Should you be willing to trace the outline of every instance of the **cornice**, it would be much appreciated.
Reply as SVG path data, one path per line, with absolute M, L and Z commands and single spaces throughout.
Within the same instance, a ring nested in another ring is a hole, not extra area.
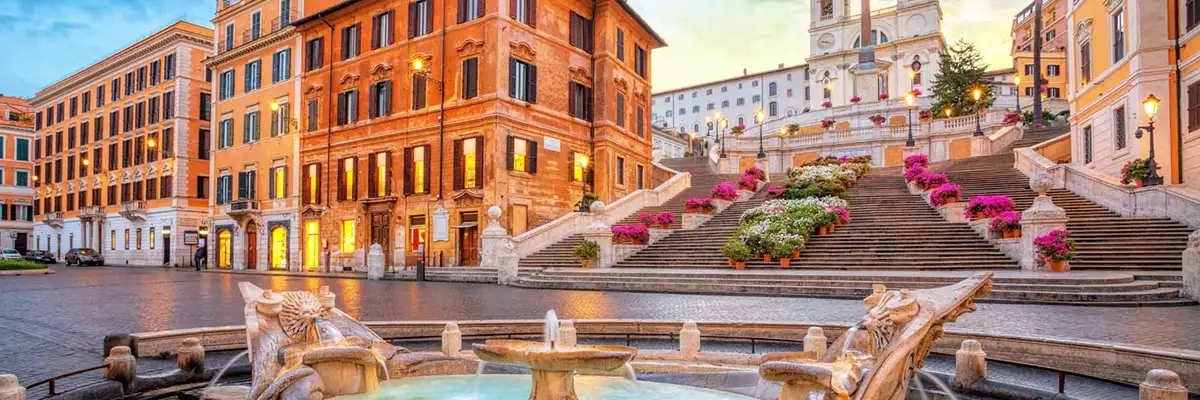
M 77 90 L 79 86 L 105 78 L 132 63 L 153 53 L 168 49 L 174 46 L 191 44 L 201 46 L 202 49 L 211 49 L 213 45 L 213 38 L 182 30 L 176 30 L 152 43 L 133 48 L 123 49 L 115 55 L 107 58 L 88 67 L 81 71 L 55 83 L 38 92 L 30 102 L 34 109 L 39 109 L 46 103 Z M 177 70 L 183 69 L 177 65 Z
M 249 55 L 270 46 L 283 42 L 294 37 L 297 29 L 290 25 L 253 41 L 248 45 L 238 46 L 231 50 L 225 51 L 209 57 L 204 60 L 204 64 L 215 71 L 218 67 L 238 58 Z

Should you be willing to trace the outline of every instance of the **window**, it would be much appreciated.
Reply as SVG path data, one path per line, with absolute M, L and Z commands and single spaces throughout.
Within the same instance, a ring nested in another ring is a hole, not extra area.
M 644 173 L 645 167 L 639 164 L 636 167 L 637 176 L 636 177 L 637 189 L 644 189 L 644 179 L 645 171 Z
M 306 48 L 305 67 L 306 71 L 312 71 L 323 67 L 323 38 L 310 39 L 306 44 Z
M 1033 75 L 1036 71 L 1035 65 L 1033 64 L 1026 64 L 1024 70 L 1024 74 L 1028 76 Z
M 592 121 L 592 89 L 576 82 L 569 82 L 569 114 L 573 117 L 589 121 Z
M 536 27 L 536 17 L 537 13 L 536 0 L 510 0 L 510 14 L 511 18 L 521 23 L 528 25 L 532 27 Z
M 233 145 L 233 120 L 230 118 L 226 118 L 221 121 L 218 128 L 219 129 L 218 136 L 218 149 L 222 149 L 230 147 Z
M 570 25 L 569 40 L 571 45 L 579 49 L 589 53 L 593 53 L 593 40 L 594 36 L 593 31 L 593 21 L 573 12 L 570 15 Z
M 197 198 L 204 199 L 208 199 L 208 190 L 209 176 L 197 176 L 196 186 L 196 190 Z M 168 197 L 166 192 L 164 192 L 164 197 Z
M 29 139 L 25 138 L 16 138 L 15 141 L 16 150 L 15 151 L 15 157 L 17 161 L 30 161 L 30 157 L 29 152 L 30 143 Z
M 713 103 L 708 103 L 706 107 L 706 110 L 710 111 L 715 109 L 715 104 Z
M 339 160 L 338 171 L 338 201 L 352 201 L 357 199 L 357 186 L 356 173 L 357 157 L 350 157 Z
M 372 18 L 372 49 L 376 49 L 394 44 L 394 13 L 391 9 L 387 11 L 377 15 Z
M 427 99 L 428 95 L 427 88 L 427 81 L 425 77 L 421 75 L 415 74 L 413 76 L 412 89 L 412 110 L 419 110 L 427 107 Z
M 147 73 L 146 67 L 142 67 L 137 70 L 137 91 L 142 91 L 146 89 Z
M 1034 88 L 1032 87 L 1026 87 L 1025 90 L 1024 95 L 1027 96 L 1033 96 L 1034 90 Z
M 304 204 L 321 204 L 320 194 L 321 180 L 321 165 L 314 163 L 305 165 L 304 189 L 303 200 Z
M 252 200 L 257 198 L 257 175 L 255 170 L 251 170 L 249 171 L 243 171 L 238 173 L 238 200 Z
M 636 131 L 638 136 L 644 138 L 645 136 L 644 128 L 645 126 L 644 111 L 645 111 L 643 106 L 639 105 L 636 110 Z
M 154 248 L 155 250 L 155 243 L 156 237 L 155 232 L 155 228 L 149 228 L 149 248 L 153 250 Z M 140 238 L 139 241 L 140 243 Z
M 1046 32 L 1045 36 L 1045 40 L 1048 41 L 1053 40 L 1056 36 L 1056 31 L 1052 29 Z
M 1196 81 L 1188 85 L 1186 94 L 1187 114 L 1187 124 L 1189 132 L 1200 129 L 1200 81 Z
M 1047 75 L 1050 76 L 1059 76 L 1061 72 L 1061 66 L 1056 64 L 1052 64 L 1047 66 Z
M 1061 98 L 1061 93 L 1059 88 L 1048 88 L 1047 91 L 1047 96 L 1051 98 Z
M 270 131 L 271 137 L 275 137 L 284 135 L 290 132 L 291 128 L 290 123 L 290 104 L 285 102 L 281 103 L 277 103 L 271 113 L 271 129 Z
M 211 121 L 212 116 L 211 93 L 202 92 L 199 97 L 200 105 L 199 116 L 200 120 L 205 121 Z
M 124 250 L 129 250 L 130 246 L 130 229 L 125 229 L 124 232 Z
M 227 204 L 232 202 L 232 175 L 224 175 L 219 177 L 218 177 L 216 189 L 216 204 Z
M 625 95 L 622 93 L 616 93 L 616 122 L 619 127 L 625 128 L 625 113 L 626 115 L 625 106 Z
M 249 143 L 257 141 L 260 137 L 260 114 L 257 110 L 252 112 L 249 112 L 244 115 L 243 136 L 243 143 Z
M 570 165 L 571 181 L 576 182 L 583 182 L 586 175 L 588 158 L 585 153 L 571 152 L 570 155 Z
M 1111 28 L 1113 36 L 1113 63 L 1116 63 L 1123 59 L 1125 54 L 1125 26 L 1124 9 L 1118 9 L 1111 17 L 1112 19 Z
M 91 107 L 91 96 L 86 92 L 82 94 L 81 93 L 80 97 L 82 101 L 82 112 L 86 113 L 86 112 L 90 111 Z M 13 120 L 17 120 L 15 114 L 14 114 L 9 117 Z
M 155 60 L 150 63 L 150 72 L 149 70 L 150 78 L 150 86 L 156 86 L 160 81 L 160 77 L 161 65 L 160 61 Z
M 721 107 L 723 108 L 727 108 L 730 106 L 730 102 L 727 100 L 723 100 L 721 103 Z
M 624 185 L 625 181 L 625 173 L 624 169 L 625 165 L 625 158 L 618 156 L 616 159 L 616 163 L 615 176 L 617 185 Z
M 1125 111 L 1125 106 L 1120 106 L 1114 110 L 1113 114 L 1114 130 L 1114 143 L 1117 150 L 1122 150 L 1127 146 Z
M 162 115 L 164 120 L 174 118 L 175 116 L 175 91 L 168 91 L 163 94 L 162 101 Z
M 146 110 L 146 102 L 137 102 L 135 108 L 136 111 L 135 116 L 136 116 L 135 123 L 135 128 L 139 129 L 145 126 Z
M 95 91 L 95 99 L 96 107 L 102 107 L 105 103 L 105 85 L 99 85 Z
M 736 102 L 736 105 L 741 106 L 745 104 L 745 99 L 743 98 L 738 98 Z
M 340 240 L 340 251 L 343 253 L 352 253 L 356 250 L 356 245 L 355 241 L 356 237 L 355 220 L 351 219 L 342 221 Z
M 318 130 L 319 114 L 319 105 L 318 100 L 314 99 L 308 101 L 307 120 L 307 131 L 312 132 Z
M 174 78 L 176 73 L 176 54 L 167 54 L 164 59 L 164 80 L 169 80 Z
M 538 143 L 530 140 L 509 136 L 507 138 L 507 170 L 526 172 L 532 174 L 536 174 L 537 170 L 537 163 Z
M 118 161 L 117 152 L 118 144 L 115 142 L 109 144 L 108 151 L 109 156 L 108 163 L 108 169 L 113 170 L 117 169 Z
M 29 171 L 25 170 L 15 170 L 15 182 L 16 186 L 23 187 L 29 187 Z
M 648 78 L 648 54 L 645 49 L 640 46 L 635 46 L 635 72 L 643 78 Z
M 536 103 L 537 95 L 537 67 L 515 58 L 510 58 L 510 74 L 509 83 L 510 97 L 519 100 Z
M 390 196 L 392 192 L 391 183 L 391 153 L 386 151 L 371 154 L 368 159 L 368 198 L 377 198 Z
M 96 116 L 93 122 L 93 140 L 98 141 L 102 140 L 103 136 L 103 116 Z
M 471 58 L 463 61 L 462 80 L 462 91 L 461 95 L 463 99 L 471 99 L 478 96 L 478 82 L 479 76 L 478 72 L 479 58 Z
M 369 88 L 369 118 L 375 118 L 391 115 L 392 82 L 389 80 L 380 82 L 372 83 Z
M 199 159 L 206 160 L 210 160 L 210 149 L 211 145 L 210 132 L 208 129 L 200 129 L 199 131 L 197 143 L 198 147 L 198 155 Z
M 752 98 L 752 102 L 755 103 L 760 103 L 761 101 L 761 95 L 753 95 Z
M 768 108 L 769 116 L 772 117 L 777 117 L 778 115 L 778 103 L 773 101 L 768 104 Z
M 256 60 L 245 65 L 244 77 L 245 83 L 244 82 L 245 92 L 250 92 L 261 87 L 261 60 Z
M 276 83 L 291 78 L 291 48 L 286 49 L 283 49 L 273 54 L 272 71 L 272 83 Z
M 153 124 L 157 123 L 159 121 L 160 101 L 159 97 L 156 96 L 149 98 L 147 107 L 148 119 L 148 123 Z
M 111 92 L 110 100 L 115 102 L 115 101 L 119 100 L 120 96 L 120 90 L 119 92 L 120 84 L 120 77 L 111 80 Z
M 1080 44 L 1080 60 L 1081 82 L 1083 86 L 1089 83 L 1091 79 L 1091 56 L 1090 47 L 1091 45 L 1090 40 Z
M 234 24 L 231 23 L 225 26 L 225 41 L 224 46 L 225 50 L 231 50 L 234 46 Z
M 433 22 L 433 8 L 430 0 L 421 0 L 409 4 L 409 39 L 421 36 L 426 35 L 432 32 Z
M 220 74 L 219 83 L 219 99 L 223 101 L 231 98 L 234 94 L 235 88 L 234 83 L 235 75 L 235 71 L 231 69 Z
M 351 90 L 338 94 L 337 122 L 339 126 L 357 122 L 358 108 L 357 104 L 358 98 L 357 90 Z
M 404 156 L 404 192 L 406 195 L 413 194 L 427 194 L 430 190 L 430 182 L 428 178 L 430 173 L 429 157 L 431 145 L 423 145 L 414 147 L 406 148 Z
M 474 20 L 482 16 L 485 12 L 485 7 L 484 0 L 458 0 L 457 15 L 458 19 L 458 23 L 463 23 Z
M 778 88 L 777 89 L 777 84 L 774 82 L 772 82 L 768 84 L 768 95 L 771 96 L 777 96 Z
M 1185 9 L 1185 17 L 1186 29 L 1190 31 L 1200 24 L 1200 1 L 1194 0 L 1186 0 Z
M 621 28 L 617 28 L 616 35 L 616 46 L 617 58 L 621 61 L 625 61 L 625 56 L 624 33 Z
M 482 188 L 483 178 L 483 166 L 481 156 L 483 153 L 482 138 L 467 138 L 454 141 L 454 190 L 471 189 L 475 189 Z
M 256 40 L 260 37 L 261 33 L 261 12 L 254 12 L 251 16 L 250 40 Z
M 341 29 L 341 60 L 347 60 L 358 56 L 360 52 L 361 38 L 361 23 L 357 23 Z
M 1092 126 L 1088 126 L 1083 128 L 1083 144 L 1084 160 L 1085 164 L 1089 164 L 1093 162 L 1092 131 Z

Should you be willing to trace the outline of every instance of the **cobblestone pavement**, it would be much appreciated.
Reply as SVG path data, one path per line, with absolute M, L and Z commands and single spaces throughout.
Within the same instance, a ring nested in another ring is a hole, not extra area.
M 104 335 L 183 328 L 242 324 L 242 300 L 235 283 L 245 280 L 272 290 L 315 290 L 327 284 L 337 296 L 338 305 L 351 315 L 364 320 L 533 319 L 554 308 L 562 318 L 585 319 L 603 318 L 734 321 L 785 321 L 851 324 L 864 312 L 860 301 L 850 300 L 536 290 L 477 284 L 388 282 L 342 279 L 213 274 L 182 270 L 117 268 L 57 268 L 57 275 L 0 278 L 0 373 L 15 373 L 26 384 L 61 373 L 100 364 L 101 341 Z M 1200 307 L 1144 308 L 1099 308 L 1033 305 L 981 304 L 978 311 L 947 327 L 1003 334 L 1106 341 L 1149 346 L 1200 350 Z

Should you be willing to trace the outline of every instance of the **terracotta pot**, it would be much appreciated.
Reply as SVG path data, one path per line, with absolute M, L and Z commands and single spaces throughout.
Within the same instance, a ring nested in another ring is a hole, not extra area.
M 766 262 L 771 262 L 772 260 L 772 256 L 769 254 L 764 254 L 763 256 L 763 260 Z
M 745 262 L 736 262 L 734 265 L 734 266 L 736 270 L 744 270 L 745 268 Z
M 981 219 L 985 219 L 986 217 L 985 213 L 981 211 L 977 212 L 976 211 L 973 218 L 978 220 Z
M 836 224 L 829 224 L 827 227 L 827 233 L 833 233 L 836 229 Z
M 733 265 L 734 267 L 734 261 L 731 259 L 727 258 L 727 264 L 732 267 Z
M 590 268 L 591 266 L 593 261 L 591 260 L 582 260 L 580 261 L 583 268 Z
M 957 203 L 958 201 L 958 197 L 952 197 L 947 199 L 946 199 L 943 205 L 947 205 Z
M 665 224 L 661 224 L 660 227 L 662 229 L 669 229 L 671 228 L 671 224 L 669 223 L 663 223 Z
M 827 228 L 826 226 L 822 226 L 818 228 L 817 232 L 817 236 L 825 236 L 827 233 Z
M 781 268 L 786 268 L 790 266 L 790 258 L 780 258 L 779 261 Z
M 1137 188 L 1143 188 L 1144 186 L 1144 180 L 1142 179 L 1135 179 L 1135 183 Z
M 792 255 L 792 258 L 799 258 L 800 256 L 800 251 L 798 250 L 796 251 L 794 251 Z
M 1061 273 L 1067 271 L 1069 267 L 1069 261 L 1064 260 L 1062 261 L 1058 261 L 1048 260 L 1048 264 L 1051 272 Z
M 1014 233 L 1012 238 L 1017 239 L 1021 238 L 1022 236 L 1022 230 L 1019 228 L 1015 228 L 1017 229 L 1013 229 L 1010 231 Z

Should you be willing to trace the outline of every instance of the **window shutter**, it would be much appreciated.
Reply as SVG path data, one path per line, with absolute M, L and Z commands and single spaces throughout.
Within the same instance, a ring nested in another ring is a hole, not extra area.
M 378 15 L 372 18 L 372 30 L 371 37 L 372 49 L 377 49 L 380 47 L 381 39 L 381 28 L 380 23 L 382 20 L 383 15 Z
M 467 0 L 470 1 L 474 1 L 476 2 L 477 14 L 478 17 L 481 17 L 487 14 L 486 9 L 486 1 L 484 0 Z
M 392 88 L 392 81 L 388 81 L 384 82 L 383 87 L 383 94 L 381 98 L 383 105 L 380 109 L 381 109 L 381 116 L 391 115 L 391 100 L 393 91 Z
M 511 136 L 506 136 L 506 156 L 507 154 L 506 163 L 506 169 L 510 171 L 514 169 L 514 138 Z
M 460 190 L 464 188 L 463 151 L 463 139 L 453 141 L 453 190 Z
M 417 19 L 418 3 L 410 3 L 408 13 L 408 38 L 411 39 L 417 36 Z
M 537 12 L 538 8 L 537 4 L 537 0 L 527 0 L 527 5 L 529 25 L 535 28 L 537 27 Z
M 528 169 L 529 173 L 533 174 L 537 174 L 538 156 L 538 149 L 541 145 L 535 141 L 527 141 L 528 149 Z
M 515 58 L 510 58 L 509 67 L 510 76 L 509 77 L 509 94 L 511 98 L 515 98 L 517 90 L 517 62 Z
M 352 174 L 353 178 L 353 184 L 351 188 L 352 192 L 348 197 L 351 200 L 356 200 L 359 190 L 358 190 L 361 176 L 357 174 L 359 164 L 358 163 L 359 160 L 357 156 L 352 158 L 353 166 Z
M 279 167 L 274 167 L 269 169 L 268 182 L 268 188 L 269 192 L 268 199 L 276 199 L 276 187 L 275 170 Z
M 475 169 L 476 183 L 474 188 L 483 188 L 484 170 L 483 166 L 484 162 L 483 143 L 484 137 L 480 136 L 474 141 L 475 145 L 476 162 Z
M 426 19 L 427 23 L 426 27 L 428 29 L 419 33 L 424 34 L 430 33 L 428 32 L 432 30 L 432 26 L 434 19 L 434 9 L 433 0 L 430 0 L 425 3 L 426 5 L 425 9 L 426 13 Z M 442 0 L 447 1 L 449 0 Z
M 321 164 L 317 164 L 316 172 L 317 174 L 317 188 L 316 192 L 317 198 L 312 200 L 314 204 L 322 204 L 322 193 L 326 193 L 323 184 L 323 177 L 324 177 Z
M 580 21 L 580 17 L 572 11 L 569 18 L 569 44 L 574 47 L 579 47 L 578 41 L 581 36 L 580 32 L 581 30 Z
M 426 161 L 424 165 L 425 178 L 422 193 L 430 194 L 430 185 L 432 178 L 430 174 L 431 170 L 431 145 L 424 145 L 423 148 L 424 148 L 423 152 L 426 156 Z M 442 177 L 439 177 L 439 182 L 441 182 Z
M 577 104 L 577 92 L 578 84 L 574 82 L 569 83 L 568 98 L 568 107 L 569 115 L 576 117 L 583 117 L 579 114 Z
M 369 118 L 375 118 L 379 116 L 377 112 L 377 106 L 378 84 L 371 84 L 369 88 Z
M 466 11 L 467 1 L 471 0 L 457 0 L 457 22 L 461 24 L 462 23 L 466 22 L 466 16 L 467 18 Z
M 376 180 L 378 176 L 376 169 L 378 165 L 376 158 L 376 154 L 370 154 L 368 161 L 368 198 L 376 197 L 378 189 Z
M 403 154 L 403 195 L 412 195 L 414 190 L 413 185 L 413 148 L 405 148 Z
M 571 151 L 567 153 L 568 157 L 567 169 L 568 177 L 568 182 L 575 182 L 574 168 L 575 170 L 575 160 L 577 152 Z
M 338 174 L 336 182 L 337 182 L 337 198 L 339 201 L 343 201 L 347 199 L 347 194 L 345 188 L 345 161 L 339 161 L 337 170 Z
M 585 87 L 586 99 L 584 99 L 585 103 L 585 106 L 583 111 L 585 115 L 585 119 L 592 122 L 593 118 L 594 92 L 592 88 L 588 87 Z
M 245 172 L 238 172 L 238 199 L 245 199 L 247 196 L 247 177 Z
M 528 69 L 528 95 L 530 103 L 537 103 L 537 67 L 533 65 L 529 65 Z
M 513 20 L 517 19 L 517 2 L 522 0 L 509 0 L 509 8 L 510 18 L 515 19 Z

